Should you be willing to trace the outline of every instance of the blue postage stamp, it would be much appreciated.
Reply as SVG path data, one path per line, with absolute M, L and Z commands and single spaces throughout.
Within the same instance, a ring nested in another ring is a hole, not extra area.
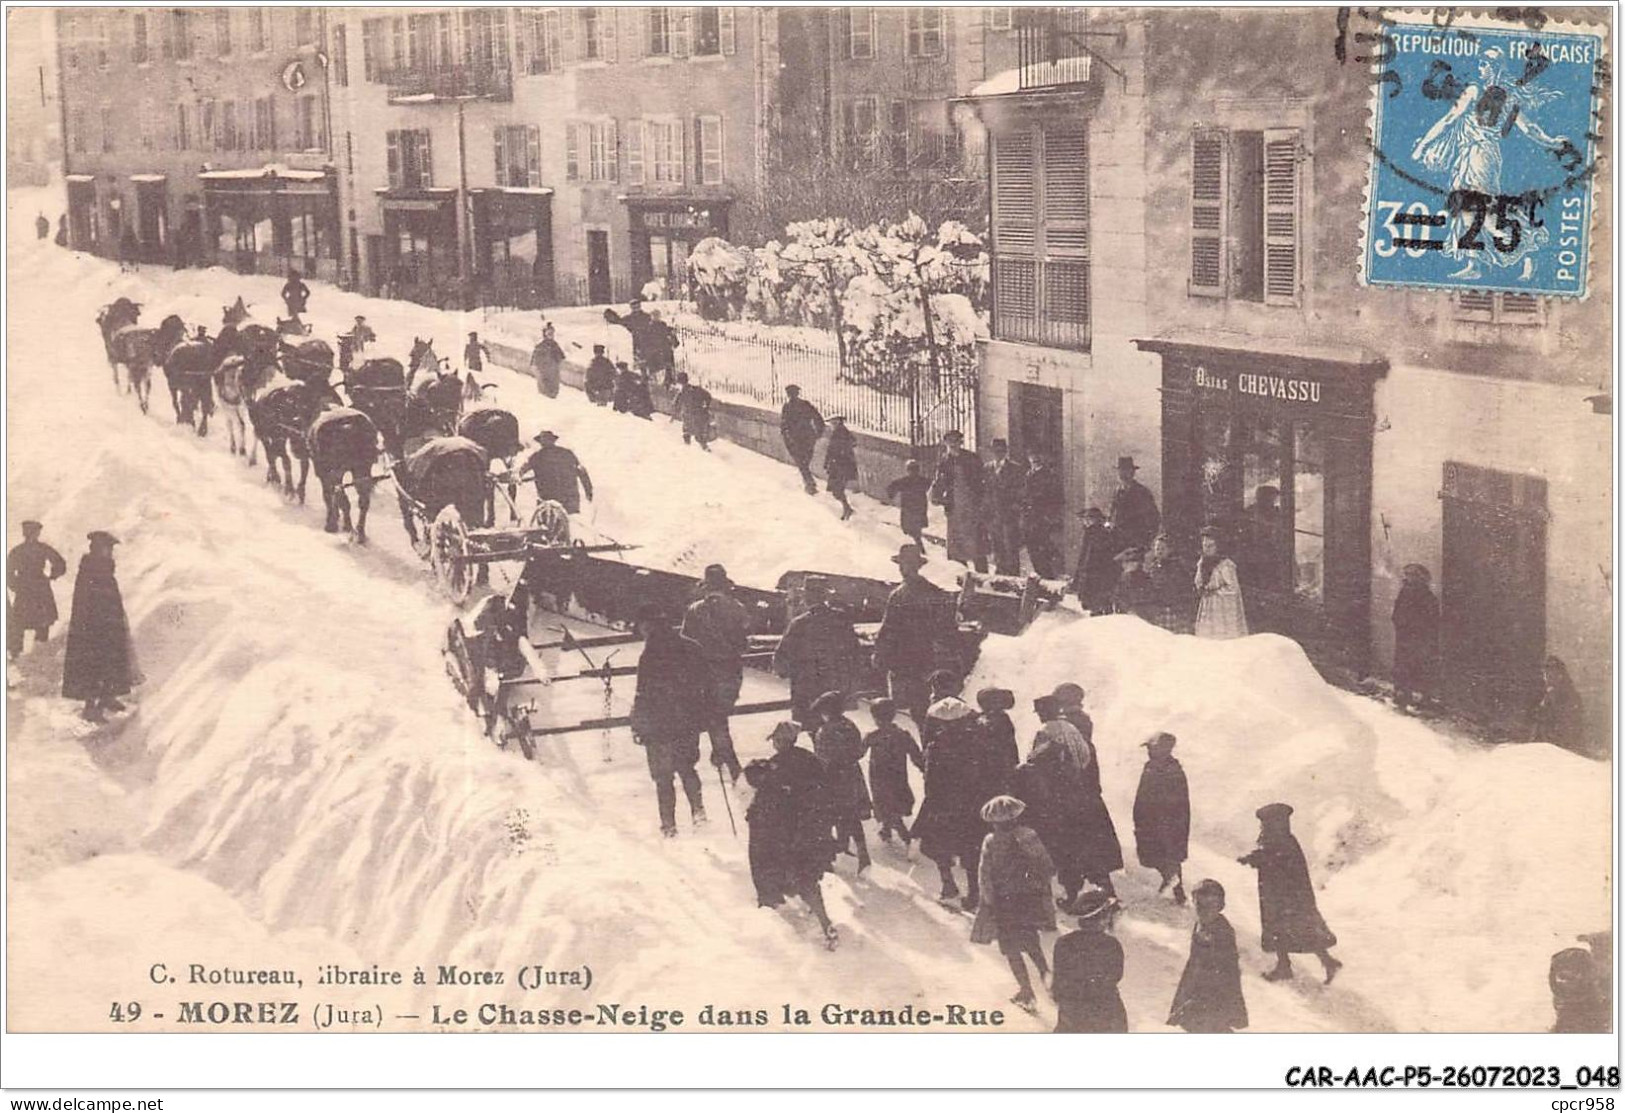
M 1513 292 L 1579 298 L 1586 295 L 1598 129 L 1598 99 L 1608 80 L 1602 35 L 1557 27 L 1454 25 L 1386 18 L 1368 55 L 1375 89 L 1371 168 L 1364 240 L 1363 278 L 1370 285 Z

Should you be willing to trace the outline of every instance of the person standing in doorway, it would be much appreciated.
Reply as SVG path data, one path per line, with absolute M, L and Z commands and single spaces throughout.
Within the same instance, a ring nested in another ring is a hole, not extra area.
M 816 444 L 825 431 L 825 421 L 816 406 L 801 397 L 799 385 L 789 385 L 785 389 L 787 399 L 781 410 L 781 437 L 788 453 L 800 473 L 805 490 L 810 495 L 817 495 L 817 486 L 810 467 Z
M 1132 456 L 1122 456 L 1116 461 L 1120 487 L 1113 494 L 1109 521 L 1113 535 L 1120 547 L 1148 547 L 1160 527 L 1160 514 L 1151 491 L 1135 478 L 1138 469 Z
M 57 621 L 58 611 L 51 583 L 66 573 L 66 561 L 54 548 L 40 540 L 43 527 L 39 521 L 29 520 L 22 523 L 24 540 L 9 552 L 7 564 L 8 587 L 11 592 L 7 620 L 7 651 L 9 660 L 15 661 L 23 651 L 25 631 L 33 630 L 35 646 L 49 641 L 50 628 Z
M 118 697 L 128 694 L 141 679 L 135 660 L 132 638 L 116 575 L 112 548 L 120 542 L 112 534 L 98 530 L 87 534 L 91 549 L 81 560 L 77 574 L 64 659 L 63 694 L 68 699 L 85 701 L 80 717 L 93 722 L 105 722 L 105 714 L 125 709 Z
M 1026 495 L 1026 471 L 1009 457 L 1007 441 L 999 437 L 991 442 L 992 461 L 985 467 L 987 528 L 991 537 L 995 570 L 999 575 L 1017 576 L 1021 575 L 1022 517 Z
M 1420 709 L 1435 697 L 1439 651 L 1440 617 L 1439 602 L 1431 587 L 1431 575 L 1425 566 L 1413 563 L 1405 566 L 1402 572 L 1402 585 L 1396 597 L 1392 615 L 1395 641 L 1393 672 L 1394 704 L 1399 711 L 1406 713 L 1413 704 Z
M 949 559 L 970 565 L 978 572 L 987 572 L 986 541 L 983 517 L 984 471 L 981 461 L 975 454 L 965 449 L 963 433 L 952 429 L 942 437 L 942 449 L 932 487 L 933 500 L 943 507 L 947 520 L 947 546 Z
M 1022 533 L 1034 573 L 1042 579 L 1052 580 L 1062 574 L 1062 530 L 1065 505 L 1063 485 L 1058 470 L 1036 450 L 1029 454 L 1029 469 L 1025 480 Z
M 1195 585 L 1198 603 L 1194 631 L 1197 636 L 1215 639 L 1233 639 L 1247 636 L 1248 631 L 1242 591 L 1235 563 L 1222 553 L 1219 530 L 1208 526 L 1201 531 L 1202 554 L 1196 570 Z

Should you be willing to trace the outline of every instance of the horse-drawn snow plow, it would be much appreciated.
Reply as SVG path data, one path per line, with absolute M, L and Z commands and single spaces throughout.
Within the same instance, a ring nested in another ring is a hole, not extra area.
M 616 713 L 615 679 L 635 676 L 642 638 L 628 628 L 651 607 L 675 621 L 704 591 L 700 579 L 679 573 L 639 566 L 590 546 L 530 543 L 523 571 L 507 593 L 490 596 L 473 617 L 473 631 L 458 617 L 448 629 L 445 653 L 451 680 L 500 746 L 515 747 L 532 759 L 537 739 L 595 731 L 608 732 L 631 725 L 628 715 Z M 860 648 L 855 688 L 859 697 L 883 695 L 887 680 L 869 661 L 894 583 L 874 579 L 794 570 L 781 576 L 773 590 L 733 584 L 729 593 L 745 606 L 750 622 L 744 666 L 772 675 L 776 650 L 791 620 L 807 608 L 804 596 L 807 579 L 816 576 L 827 585 L 831 601 L 851 618 Z M 968 673 L 986 633 L 1019 634 L 1037 614 L 1059 601 L 1059 592 L 1036 580 L 968 574 L 956 600 L 957 643 L 944 648 L 944 664 Z M 595 681 L 603 690 L 601 715 L 538 723 L 537 693 L 554 685 Z M 566 625 L 548 624 L 554 638 L 531 641 L 544 613 L 610 630 L 602 635 L 578 636 Z M 730 710 L 733 717 L 789 711 L 790 699 L 744 700 Z M 551 667 L 540 656 L 547 650 L 560 654 Z M 597 649 L 612 651 L 594 658 Z

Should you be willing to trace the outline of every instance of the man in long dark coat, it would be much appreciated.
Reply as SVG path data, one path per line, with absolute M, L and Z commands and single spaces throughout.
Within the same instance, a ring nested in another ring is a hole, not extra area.
M 808 576 L 802 590 L 809 607 L 790 622 L 775 652 L 774 667 L 777 674 L 790 680 L 793 713 L 798 722 L 812 722 L 811 709 L 813 701 L 828 691 L 852 693 L 861 649 L 850 615 L 833 604 L 831 589 L 824 577 Z
M 1241 985 L 1238 951 L 1234 929 L 1223 914 L 1225 891 L 1217 881 L 1205 878 L 1192 889 L 1197 921 L 1192 933 L 1189 957 L 1176 990 L 1167 1023 L 1189 1032 L 1210 1033 L 1228 1032 L 1247 1027 L 1249 1022 Z
M 1119 457 L 1117 467 L 1120 483 L 1111 500 L 1110 523 L 1112 533 L 1120 549 L 1131 547 L 1147 548 L 1160 527 L 1160 513 L 1150 490 L 1138 482 L 1134 475 L 1138 470 L 1131 456 Z
M 917 728 L 924 728 L 929 700 L 926 678 L 939 667 L 939 657 L 956 657 L 958 632 L 954 596 L 926 580 L 920 573 L 926 557 L 919 547 L 905 543 L 892 559 L 898 564 L 904 581 L 889 595 L 875 643 L 874 665 L 887 674 L 890 697 L 911 714 Z
M 978 572 L 987 572 L 985 523 L 983 519 L 984 469 L 979 457 L 964 448 L 964 436 L 958 429 L 944 434 L 932 489 L 933 499 L 945 510 L 948 559 L 971 565 Z
M 1092 891 L 1083 896 L 1075 909 L 1080 929 L 1058 938 L 1054 946 L 1052 992 L 1057 1004 L 1056 1033 L 1126 1033 L 1127 1017 L 1118 987 L 1124 972 L 1123 946 L 1109 932 L 1117 901 L 1105 893 Z
M 612 308 L 605 308 L 604 315 L 606 322 L 624 327 L 629 333 L 632 341 L 634 362 L 639 371 L 648 370 L 651 349 L 654 343 L 653 331 L 654 321 L 643 309 L 643 300 L 640 296 L 629 299 L 629 311 L 623 315 L 619 314 Z
M 776 754 L 770 759 L 751 761 L 743 774 L 755 792 L 745 817 L 750 829 L 748 852 L 751 874 L 760 907 L 778 907 L 790 895 L 800 896 L 820 922 L 826 938 L 833 946 L 835 933 L 821 895 L 820 877 L 832 868 L 838 845 L 832 836 L 833 814 L 826 767 L 815 755 L 795 745 L 803 727 L 797 722 L 778 723 L 769 736 Z
M 1148 749 L 1148 759 L 1142 773 L 1134 803 L 1133 816 L 1137 856 L 1142 866 L 1157 870 L 1162 878 L 1158 893 L 1165 892 L 1172 883 L 1175 903 L 1182 905 L 1187 901 L 1182 879 L 1182 864 L 1187 857 L 1190 820 L 1190 805 L 1187 779 L 1180 763 L 1173 755 L 1175 736 L 1159 731 L 1143 744 Z
M 50 627 L 57 621 L 58 613 L 51 582 L 66 573 L 66 561 L 54 548 L 40 540 L 42 523 L 31 520 L 21 523 L 25 540 L 10 551 L 7 563 L 8 587 L 12 593 L 7 626 L 7 656 L 14 661 L 23 651 L 25 630 L 33 630 L 36 645 L 49 641 Z
M 738 780 L 741 770 L 729 727 L 729 716 L 739 697 L 743 678 L 743 656 L 748 645 L 750 619 L 747 610 L 731 593 L 732 585 L 723 566 L 715 564 L 706 567 L 702 581 L 703 596 L 688 607 L 682 625 L 682 634 L 700 646 L 710 668 L 712 699 L 706 723 L 711 745 L 711 764 L 727 769 L 734 781 Z
M 1092 743 L 1062 716 L 1058 701 L 1051 695 L 1034 700 L 1034 709 L 1042 724 L 1027 759 L 1014 773 L 1014 794 L 1029 803 L 1032 824 L 1049 850 L 1065 894 L 1063 906 L 1072 907 L 1087 880 L 1109 895 L 1116 895 L 1111 873 L 1123 867 L 1121 845 L 1101 793 L 1098 760 Z
M 1440 609 L 1438 598 L 1431 589 L 1431 575 L 1424 565 L 1408 563 L 1402 571 L 1403 582 L 1396 598 L 1392 614 L 1394 641 L 1393 686 L 1395 707 L 1404 713 L 1413 703 L 1420 707 L 1435 695 L 1439 655 Z
M 1025 482 L 1022 534 L 1034 572 L 1043 579 L 1054 579 L 1062 574 L 1062 532 L 1065 507 L 1064 487 L 1058 470 L 1035 451 L 1030 454 L 1030 466 Z
M 119 540 L 102 530 L 89 533 L 90 550 L 81 560 L 76 579 L 64 661 L 63 694 L 66 698 L 85 701 L 82 717 L 90 721 L 103 722 L 107 711 L 120 711 L 124 706 L 117 697 L 128 694 L 140 679 L 134 656 L 131 634 L 115 572 L 112 550 Z
M 638 664 L 636 692 L 630 714 L 634 739 L 644 747 L 650 775 L 655 784 L 662 832 L 668 838 L 677 834 L 675 815 L 676 797 L 674 779 L 681 780 L 696 826 L 706 821 L 700 778 L 695 770 L 699 759 L 699 733 L 706 724 L 712 703 L 711 674 L 700 645 L 676 632 L 657 608 L 646 608 L 638 615 L 637 630 L 646 643 Z
M 531 369 L 536 379 L 538 391 L 546 397 L 557 397 L 560 389 L 560 374 L 566 355 L 556 338 L 554 325 L 549 321 L 544 327 L 542 340 L 535 346 L 531 359 Z
M 812 403 L 800 397 L 800 386 L 790 385 L 785 388 L 787 399 L 781 410 L 781 437 L 788 453 L 800 472 L 804 487 L 808 494 L 816 496 L 817 486 L 811 470 L 811 463 L 815 448 L 825 429 L 824 418 Z
M 1119 575 L 1115 557 L 1121 549 L 1101 510 L 1091 506 L 1080 515 L 1083 519 L 1082 538 L 1071 586 L 1084 608 L 1094 615 L 1111 613 L 1113 596 Z
M 522 479 L 528 474 L 535 484 L 538 501 L 554 501 L 563 506 L 568 513 L 577 514 L 581 509 L 581 496 L 583 492 L 589 501 L 593 498 L 593 488 L 590 476 L 572 451 L 558 444 L 558 435 L 550 430 L 543 430 L 533 438 L 540 447 L 529 455 L 521 466 L 518 478 Z
M 676 331 L 662 320 L 659 311 L 650 311 L 649 324 L 646 331 L 645 356 L 648 371 L 651 376 L 658 375 L 662 385 L 669 388 L 673 385 L 675 369 L 675 348 L 679 343 Z
M 1319 959 L 1328 985 L 1343 964 L 1329 953 L 1338 940 L 1320 916 L 1303 851 L 1290 828 L 1291 806 L 1275 802 L 1256 811 L 1261 824 L 1258 847 L 1237 861 L 1258 870 L 1262 950 L 1277 955 L 1277 966 L 1263 976 L 1271 982 L 1293 978 L 1291 953 L 1314 953 Z
M 985 509 L 994 558 L 995 571 L 1001 575 L 1016 576 L 1021 574 L 1022 518 L 1026 495 L 1026 474 L 1024 469 L 1008 456 L 1008 443 L 1003 438 L 993 440 L 991 446 L 992 460 L 984 470 Z

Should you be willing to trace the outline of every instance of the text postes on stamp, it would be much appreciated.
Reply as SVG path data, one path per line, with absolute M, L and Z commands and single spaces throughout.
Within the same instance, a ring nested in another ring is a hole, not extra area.
M 1586 294 L 1597 127 L 1596 98 L 1606 76 L 1601 35 L 1549 27 L 1440 26 L 1402 20 L 1385 20 L 1372 61 L 1382 78 L 1374 82 L 1372 162 L 1364 237 L 1363 279 L 1371 285 L 1510 292 L 1547 296 L 1582 297 Z

